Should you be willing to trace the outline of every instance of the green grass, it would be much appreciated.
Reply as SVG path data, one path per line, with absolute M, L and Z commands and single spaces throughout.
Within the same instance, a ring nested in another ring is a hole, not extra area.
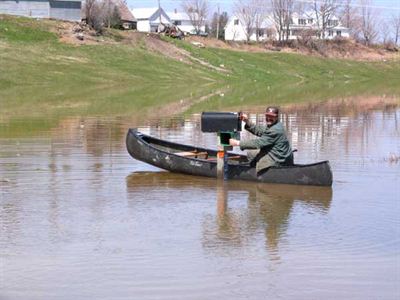
M 363 62 L 340 59 L 329 59 L 295 54 L 275 53 L 253 53 L 235 52 L 226 50 L 210 48 L 206 49 L 175 41 L 195 56 L 206 60 L 217 66 L 222 65 L 232 71 L 227 81 L 229 86 L 223 98 L 217 97 L 212 101 L 193 106 L 191 111 L 200 111 L 204 109 L 223 109 L 223 107 L 246 107 L 254 105 L 281 104 L 317 101 L 339 98 L 344 98 L 362 95 L 368 96 L 385 94 L 396 96 L 400 94 L 400 85 L 398 84 L 400 76 L 400 60 L 394 60 L 383 62 Z
M 0 16 L 0 131 L 22 119 L 32 123 L 35 119 L 60 119 L 67 116 L 122 116 L 133 115 L 143 119 L 151 112 L 159 112 L 165 105 L 185 99 L 192 99 L 194 103 L 202 96 L 222 89 L 224 97 L 217 95 L 193 106 L 187 111 L 194 112 L 213 109 L 222 110 L 272 104 L 282 104 L 315 101 L 363 95 L 400 95 L 400 60 L 383 62 L 358 62 L 349 60 L 327 59 L 301 55 L 280 53 L 249 53 L 209 48 L 198 48 L 184 41 L 166 40 L 190 52 L 192 56 L 218 67 L 223 64 L 229 73 L 219 72 L 195 62 L 189 65 L 148 50 L 140 40 L 135 46 L 122 43 L 109 45 L 77 46 L 60 43 L 51 29 L 56 23 L 52 21 L 38 21 L 31 19 Z M 111 32 L 110 36 L 118 36 L 117 41 L 121 38 L 116 32 Z
M 201 96 L 217 85 L 220 75 L 208 72 L 205 68 L 197 67 L 191 68 L 184 64 L 150 52 L 143 48 L 121 45 L 82 46 L 78 47 L 59 43 L 55 35 L 33 25 L 26 29 L 25 19 L 14 19 L 1 20 L 0 35 L 0 64 L 2 72 L 0 72 L 0 87 L 1 121 L 7 121 L 14 118 L 29 117 L 77 115 L 120 115 L 133 113 L 142 114 L 145 110 L 184 98 Z

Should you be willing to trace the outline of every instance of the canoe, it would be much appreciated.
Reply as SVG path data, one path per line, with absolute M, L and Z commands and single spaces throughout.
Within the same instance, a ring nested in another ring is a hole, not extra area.
M 133 128 L 128 130 L 126 140 L 126 144 L 129 154 L 134 158 L 157 167 L 171 172 L 210 177 L 217 177 L 217 151 L 209 149 L 175 143 L 146 135 Z M 289 166 L 271 167 L 257 174 L 255 168 L 248 163 L 247 156 L 229 152 L 228 155 L 228 180 L 232 179 L 253 181 L 268 183 L 273 183 L 303 185 L 328 186 L 332 186 L 332 171 L 328 160 L 310 164 L 296 164 Z

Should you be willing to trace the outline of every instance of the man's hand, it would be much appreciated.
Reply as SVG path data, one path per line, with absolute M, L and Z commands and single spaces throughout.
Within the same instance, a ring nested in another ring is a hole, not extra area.
M 247 114 L 242 113 L 241 116 L 241 120 L 248 126 L 250 126 L 250 122 L 249 118 Z
M 248 115 L 243 113 L 241 115 L 241 120 L 247 123 L 248 119 Z
M 232 146 L 240 146 L 240 141 L 235 139 L 229 139 L 229 144 Z

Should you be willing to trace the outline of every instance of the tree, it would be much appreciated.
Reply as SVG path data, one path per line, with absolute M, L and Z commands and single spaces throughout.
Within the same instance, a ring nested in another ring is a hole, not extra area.
M 98 12 L 98 1 L 96 0 L 85 0 L 84 8 L 84 12 L 86 20 L 86 23 L 93 28 L 95 27 L 93 26 L 96 22 L 95 20 Z
M 325 39 L 325 35 L 327 30 L 334 27 L 338 26 L 337 20 L 332 20 L 336 13 L 339 6 L 338 0 L 313 0 L 312 7 L 313 13 L 315 14 L 316 22 L 318 29 L 318 34 L 320 38 Z
M 235 14 L 243 25 L 244 25 L 247 42 L 249 42 L 251 37 L 253 33 L 256 33 L 256 38 L 258 42 L 258 34 L 261 28 L 262 23 L 266 17 L 266 9 L 265 0 L 237 0 L 234 5 L 234 10 Z
M 223 12 L 220 14 L 217 13 L 219 12 L 215 12 L 213 15 L 212 22 L 211 20 L 210 27 L 210 32 L 212 36 L 215 36 L 219 39 L 223 39 L 225 34 L 224 29 L 228 21 L 228 16 L 227 12 Z M 218 36 L 217 36 L 217 32 L 218 32 Z
M 341 12 L 340 13 L 340 19 L 343 26 L 349 29 L 349 33 L 352 38 L 356 37 L 358 28 L 357 25 L 359 18 L 357 15 L 357 9 L 353 7 L 352 2 L 352 0 L 344 0 Z
M 122 24 L 121 16 L 119 8 L 119 5 L 125 4 L 123 1 L 119 0 L 103 0 L 102 5 L 102 11 L 104 22 L 107 26 L 109 28 L 121 28 Z
M 371 3 L 370 0 L 360 0 L 360 27 L 359 32 L 360 30 L 361 39 L 364 43 L 364 44 L 368 46 L 372 44 L 378 35 L 376 27 L 377 21 L 377 17 L 378 13 L 375 9 L 371 7 Z
M 118 6 L 116 3 L 117 0 L 86 0 L 85 3 L 84 8 L 86 19 L 87 24 L 98 33 L 102 33 L 104 26 L 111 27 L 120 28 L 122 24 L 120 13 Z
M 397 16 L 395 15 L 392 16 L 391 23 L 392 23 L 394 38 L 394 42 L 396 46 L 400 41 L 399 39 L 400 37 L 400 12 Z
M 268 11 L 267 9 L 266 0 L 253 0 L 252 3 L 255 7 L 256 12 L 255 17 L 255 21 L 254 23 L 256 36 L 256 40 L 258 43 L 260 35 L 265 33 L 263 32 L 265 23 L 267 16 Z
M 381 33 L 381 37 L 383 45 L 387 45 L 392 43 L 391 36 L 390 38 L 391 33 L 388 29 L 387 31 L 388 25 L 388 23 L 384 21 L 381 21 L 379 28 L 379 30 Z
M 281 43 L 281 41 L 287 41 L 289 37 L 290 33 L 290 25 L 292 21 L 292 15 L 294 11 L 294 0 L 271 0 L 272 13 L 277 33 L 278 33 L 278 39 Z
M 99 0 L 86 0 L 85 3 L 84 8 L 86 20 L 86 23 L 93 29 L 98 33 L 101 33 L 103 29 L 104 25 L 104 7 L 103 3 Z
M 110 21 L 110 27 L 119 29 L 122 28 L 122 23 L 121 16 L 119 8 L 115 5 L 113 8 L 113 10 L 110 15 L 109 17 Z
M 207 0 L 183 0 L 182 3 L 182 7 L 184 11 L 188 16 L 195 30 L 195 33 L 198 34 L 200 33 L 203 26 L 205 26 L 207 14 L 208 14 L 208 9 L 209 5 Z

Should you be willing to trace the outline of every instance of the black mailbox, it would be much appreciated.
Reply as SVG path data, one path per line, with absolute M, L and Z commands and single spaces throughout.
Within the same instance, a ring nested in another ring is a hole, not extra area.
M 201 128 L 202 132 L 219 132 L 217 133 L 226 132 L 234 132 L 241 131 L 241 124 L 240 113 L 230 112 L 203 112 L 201 118 Z

